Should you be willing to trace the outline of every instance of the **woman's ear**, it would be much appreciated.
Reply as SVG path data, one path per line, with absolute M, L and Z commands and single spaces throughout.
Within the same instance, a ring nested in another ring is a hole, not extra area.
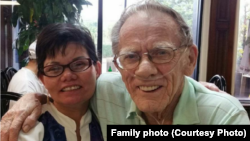
M 101 64 L 98 60 L 95 66 L 96 72 L 96 77 L 97 75 L 96 79 L 100 76 L 101 72 Z
M 39 74 L 38 77 L 41 81 L 44 85 L 44 82 L 43 75 Z
M 188 50 L 186 59 L 188 59 L 184 62 L 187 63 L 183 65 L 185 66 L 184 69 L 184 75 L 190 76 L 192 75 L 196 65 L 198 56 L 198 50 L 196 46 L 195 45 L 191 45 L 193 46 L 190 46 L 187 48 Z
M 43 75 L 39 74 L 38 77 L 42 82 L 44 86 L 44 84 Z

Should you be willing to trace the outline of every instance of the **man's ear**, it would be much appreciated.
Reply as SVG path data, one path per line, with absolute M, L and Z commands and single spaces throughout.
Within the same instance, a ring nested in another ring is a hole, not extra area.
M 100 76 L 101 72 L 101 64 L 98 60 L 95 66 L 96 72 L 96 77 L 97 75 L 96 79 Z
M 121 72 L 123 70 L 119 68 L 116 62 L 113 62 L 118 71 Z
M 187 48 L 187 57 L 184 57 L 188 60 L 185 61 L 184 67 L 185 65 L 184 70 L 184 75 L 190 76 L 192 75 L 196 65 L 198 56 L 198 50 L 196 46 L 194 45 L 190 46 Z

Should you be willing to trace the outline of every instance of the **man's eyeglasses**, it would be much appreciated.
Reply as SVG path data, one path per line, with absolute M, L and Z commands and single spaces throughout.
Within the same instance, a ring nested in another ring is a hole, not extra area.
M 149 59 L 150 60 L 154 63 L 159 64 L 167 63 L 171 61 L 175 56 L 175 51 L 181 48 L 182 47 L 176 48 L 167 47 L 163 49 L 155 49 L 149 52 L 145 53 L 144 54 L 148 55 Z M 114 58 L 113 62 L 116 63 L 119 68 L 124 69 L 133 69 L 137 67 L 140 64 L 141 58 L 140 54 L 133 52 L 129 52 L 131 53 L 122 54 L 114 57 Z
M 68 67 L 72 72 L 79 72 L 87 70 L 92 64 L 92 60 L 89 58 L 82 58 L 65 65 L 49 65 L 44 67 L 41 71 L 42 74 L 49 77 L 55 77 L 61 75 L 64 71 L 64 69 Z

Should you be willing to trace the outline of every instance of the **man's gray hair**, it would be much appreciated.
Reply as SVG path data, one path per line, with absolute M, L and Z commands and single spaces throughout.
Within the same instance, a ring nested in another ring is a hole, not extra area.
M 111 37 L 112 44 L 112 48 L 114 55 L 118 54 L 119 52 L 118 48 L 119 40 L 119 33 L 121 29 L 121 28 L 127 19 L 132 15 L 140 11 L 148 12 L 153 10 L 154 11 L 158 11 L 167 14 L 172 17 L 176 21 L 179 26 L 179 29 L 180 41 L 182 41 L 181 46 L 189 46 L 193 45 L 193 40 L 190 31 L 190 29 L 180 14 L 171 8 L 163 5 L 153 0 L 146 0 L 133 5 L 132 5 L 124 10 L 120 18 L 115 25 L 112 30 Z

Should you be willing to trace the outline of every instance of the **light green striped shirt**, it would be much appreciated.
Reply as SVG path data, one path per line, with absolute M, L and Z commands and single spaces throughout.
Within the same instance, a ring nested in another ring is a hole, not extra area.
M 250 122 L 247 113 L 239 101 L 234 97 L 228 94 L 218 93 L 207 89 L 202 85 L 196 81 L 189 77 L 185 76 L 185 82 L 183 91 L 178 104 L 174 112 L 173 125 L 182 124 L 222 124 L 250 124 Z M 137 108 L 135 104 L 130 97 L 130 95 L 126 89 L 125 85 L 122 80 L 120 73 L 116 72 L 109 72 L 101 75 L 98 79 L 97 83 L 96 92 L 94 96 L 91 101 L 91 105 L 100 122 L 101 127 L 103 134 L 105 140 L 107 140 L 107 125 L 114 124 L 125 124 L 146 125 L 145 121 L 140 117 L 140 112 Z

